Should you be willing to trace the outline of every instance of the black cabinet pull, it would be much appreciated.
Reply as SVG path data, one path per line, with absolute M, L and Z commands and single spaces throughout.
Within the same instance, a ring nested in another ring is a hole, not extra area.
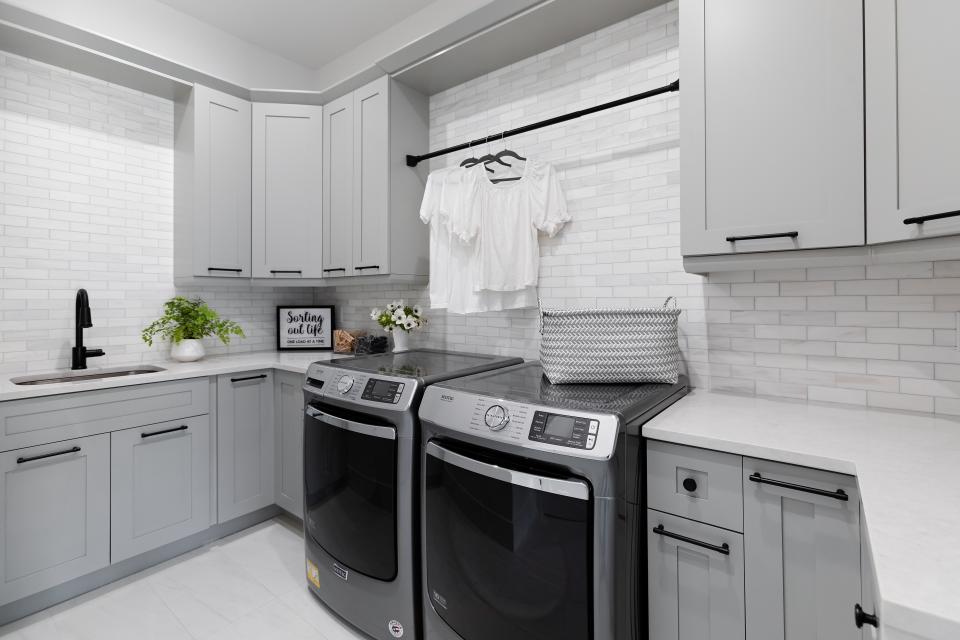
M 359 270 L 380 269 L 379 265 L 371 265 L 369 266 L 362 266 L 354 267 L 355 270 Z
M 655 534 L 674 539 L 690 544 L 711 550 L 724 555 L 730 555 L 729 543 L 724 543 L 721 545 L 716 545 L 691 538 L 665 530 L 664 525 L 658 525 L 652 529 Z
M 240 273 L 244 270 L 241 268 L 212 268 L 207 268 L 208 271 L 233 272 L 236 273 Z
M 760 473 L 756 472 L 749 476 L 749 481 L 757 483 L 775 486 L 832 498 L 841 501 L 848 501 L 849 497 L 847 493 L 841 489 L 833 491 L 826 490 L 762 477 Z
M 960 216 L 960 210 L 954 211 L 907 218 L 903 220 L 904 225 L 918 224 L 922 224 L 928 221 L 936 220 Z
M 696 491 L 698 487 L 697 481 L 693 478 L 687 478 L 682 481 L 683 487 L 687 492 L 692 493 Z
M 324 273 L 337 272 L 346 272 L 346 268 L 330 268 L 326 269 L 322 269 Z
M 726 237 L 726 241 L 729 242 L 734 243 L 738 241 L 766 239 L 783 238 L 789 238 L 794 239 L 799 236 L 799 232 L 795 231 L 789 231 L 789 232 L 766 234 L 739 236 L 730 236 Z
M 80 452 L 81 448 L 79 446 L 75 446 L 69 449 L 35 456 L 29 457 L 17 457 L 17 464 L 20 464 L 63 455 Z
M 857 628 L 862 628 L 864 624 L 868 624 L 876 628 L 879 628 L 879 617 L 875 614 L 868 614 L 864 611 L 859 603 L 855 605 L 854 610 L 855 623 Z
M 188 429 L 188 425 L 180 425 L 182 426 L 162 430 L 148 433 L 141 433 L 141 438 L 146 438 L 180 431 L 184 431 Z
M 271 270 L 270 273 L 273 274 L 302 274 L 302 270 Z
M 265 374 L 256 375 L 252 376 L 237 378 L 231 378 L 231 382 L 235 383 L 239 382 L 266 378 L 268 376 Z

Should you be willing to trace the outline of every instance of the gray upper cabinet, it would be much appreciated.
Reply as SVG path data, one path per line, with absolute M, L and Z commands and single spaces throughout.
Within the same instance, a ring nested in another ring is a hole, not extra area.
M 275 479 L 276 501 L 277 505 L 299 518 L 303 518 L 303 447 L 304 405 L 302 388 L 304 381 L 304 376 L 288 372 L 278 371 L 276 375 L 275 393 L 276 465 Z
M 904 224 L 905 219 L 960 211 L 960 120 L 957 116 L 957 105 L 960 101 L 960 78 L 956 73 L 956 62 L 960 57 L 960 41 L 955 30 L 960 21 L 960 4 L 954 0 L 931 0 L 899 2 L 895 0 L 872 0 L 865 3 L 866 100 L 868 241 L 878 243 L 960 233 L 960 216 L 929 221 L 922 224 Z
M 322 245 L 322 166 L 323 108 L 319 106 L 254 103 L 253 107 L 252 154 L 252 276 L 259 278 L 318 278 L 323 276 Z
M 743 535 L 648 509 L 647 517 L 649 640 L 745 640 L 744 604 L 744 542 Z
M 791 640 L 797 638 L 816 640 L 860 640 L 861 634 L 853 623 L 853 605 L 861 600 L 859 494 L 854 477 L 744 457 L 744 519 L 747 640 Z
M 111 433 L 111 561 L 117 562 L 201 531 L 210 526 L 210 432 L 208 415 L 118 431 Z
M 326 105 L 323 114 L 323 234 L 323 273 L 325 277 L 341 277 L 353 274 L 353 253 L 354 177 L 355 173 L 354 160 L 354 101 L 351 93 Z
M 0 604 L 5 604 L 107 566 L 110 561 L 110 435 L 102 434 L 0 453 L 0 538 L 3 542 L 4 553 L 0 555 Z
M 187 103 L 176 103 L 175 178 L 175 276 L 208 276 L 249 278 L 251 274 L 251 106 L 249 102 L 196 84 Z
M 686 0 L 680 3 L 680 49 L 683 96 L 681 100 L 682 254 L 688 256 L 864 245 L 864 183 L 863 17 L 861 0 Z M 779 234 L 774 238 L 731 240 L 727 238 Z M 944 101 L 941 113 L 946 117 L 948 104 Z
M 218 430 L 217 434 L 218 462 L 218 522 L 222 523 L 274 503 L 274 414 L 273 405 L 274 391 L 272 371 L 255 371 L 236 374 L 219 376 L 217 380 L 217 410 Z
M 405 165 L 405 155 L 427 148 L 427 102 L 424 96 L 384 76 L 324 106 L 323 198 L 324 270 L 325 277 L 392 275 L 425 275 L 428 271 L 428 232 L 417 216 L 426 176 L 426 167 L 410 168 Z

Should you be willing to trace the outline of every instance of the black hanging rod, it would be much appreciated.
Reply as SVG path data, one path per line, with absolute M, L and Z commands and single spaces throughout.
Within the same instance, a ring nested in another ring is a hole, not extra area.
M 467 142 L 431 152 L 421 155 L 406 155 L 406 165 L 413 168 L 425 160 L 463 150 L 490 141 L 497 141 L 534 130 L 574 119 L 601 111 L 666 93 L 678 91 L 680 87 L 680 81 L 678 79 L 669 84 L 637 94 L 559 116 L 551 118 L 500 133 L 494 134 Z

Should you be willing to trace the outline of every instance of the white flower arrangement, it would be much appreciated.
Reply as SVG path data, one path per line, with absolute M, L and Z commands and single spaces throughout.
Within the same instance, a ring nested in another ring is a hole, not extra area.
M 390 302 L 383 310 L 376 308 L 371 310 L 370 318 L 376 321 L 387 332 L 392 332 L 397 329 L 408 332 L 421 328 L 427 323 L 420 306 L 406 306 L 403 300 Z

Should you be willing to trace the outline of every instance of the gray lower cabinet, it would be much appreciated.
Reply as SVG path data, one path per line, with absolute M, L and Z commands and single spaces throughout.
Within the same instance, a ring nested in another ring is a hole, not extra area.
M 745 636 L 744 601 L 744 550 L 743 535 L 650 509 L 648 513 L 648 576 L 649 640 L 743 640 Z
M 275 395 L 276 460 L 275 483 L 277 505 L 299 518 L 303 518 L 303 390 L 304 376 L 279 370 L 276 374 Z
M 861 509 L 860 531 L 861 537 L 861 556 L 860 560 L 861 572 L 861 599 L 857 604 L 865 615 L 861 626 L 863 640 L 878 640 L 879 636 L 879 599 L 878 588 L 873 561 L 872 550 L 870 545 L 863 514 Z
M 852 607 L 861 596 L 860 557 L 859 496 L 855 477 L 744 457 L 744 519 L 747 640 L 859 640 L 862 636 L 853 623 Z
M 224 522 L 267 506 L 274 504 L 274 412 L 273 408 L 274 390 L 272 370 L 218 376 L 217 382 L 218 522 Z
M 110 435 L 102 434 L 0 453 L 0 535 L 4 548 L 0 558 L 0 604 L 5 604 L 107 566 L 110 561 L 110 508 L 109 477 Z
M 111 560 L 117 562 L 199 532 L 210 526 L 209 454 L 210 446 L 209 418 L 205 415 L 186 419 L 113 432 L 110 436 L 111 460 Z

